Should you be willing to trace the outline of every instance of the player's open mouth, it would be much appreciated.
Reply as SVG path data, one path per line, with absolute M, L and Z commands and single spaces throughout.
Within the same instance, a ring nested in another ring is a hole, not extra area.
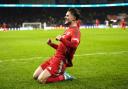
M 69 21 L 65 20 L 65 24 L 66 23 Z
M 67 19 L 65 19 L 65 23 L 68 23 L 70 21 Z

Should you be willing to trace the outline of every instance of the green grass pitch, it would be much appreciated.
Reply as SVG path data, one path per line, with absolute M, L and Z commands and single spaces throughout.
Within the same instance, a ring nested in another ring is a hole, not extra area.
M 33 80 L 32 76 L 35 69 L 46 59 L 54 54 L 55 50 L 47 45 L 46 43 L 48 38 L 52 38 L 53 42 L 58 43 L 55 39 L 56 36 L 63 33 L 63 30 L 45 31 L 41 30 L 27 31 L 14 31 L 0 32 L 0 89 L 128 89 L 128 29 L 124 30 L 119 29 L 114 29 L 110 28 L 112 29 L 81 29 L 81 42 L 76 52 L 73 62 L 74 66 L 72 68 L 68 68 L 66 71 L 70 74 L 76 77 L 76 79 L 72 81 L 65 81 L 56 83 L 44 84 L 40 84 L 36 82 L 38 81 Z

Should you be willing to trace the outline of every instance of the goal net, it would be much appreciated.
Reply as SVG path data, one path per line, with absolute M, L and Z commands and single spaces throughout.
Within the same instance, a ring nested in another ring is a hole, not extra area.
M 37 28 L 41 29 L 42 27 L 42 26 L 41 22 L 24 22 L 23 24 L 22 22 L 22 27 L 24 28 L 28 28 L 39 29 Z

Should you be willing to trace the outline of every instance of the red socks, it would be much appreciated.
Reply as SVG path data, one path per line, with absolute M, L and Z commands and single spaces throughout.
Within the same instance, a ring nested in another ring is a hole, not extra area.
M 61 81 L 65 80 L 64 75 L 60 75 L 56 77 L 49 77 L 46 82 L 47 83 L 51 83 Z

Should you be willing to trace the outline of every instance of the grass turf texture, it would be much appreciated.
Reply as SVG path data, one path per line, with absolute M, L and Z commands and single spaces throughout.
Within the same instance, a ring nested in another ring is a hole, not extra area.
M 39 65 L 43 61 L 54 54 L 54 49 L 53 49 L 46 44 L 47 39 L 50 38 L 56 43 L 58 43 L 58 42 L 54 40 L 56 36 L 63 33 L 63 30 L 45 31 L 40 30 L 28 31 L 14 31 L 0 32 L 0 89 L 128 89 L 128 29 L 124 31 L 125 30 L 117 29 L 81 29 L 81 42 L 76 52 L 76 56 L 75 56 L 73 61 L 74 65 L 72 68 L 67 69 L 67 72 L 76 77 L 78 79 L 76 79 L 72 81 L 65 81 L 56 83 L 46 84 L 47 85 L 37 83 L 37 81 L 33 80 L 32 77 L 34 71 Z

